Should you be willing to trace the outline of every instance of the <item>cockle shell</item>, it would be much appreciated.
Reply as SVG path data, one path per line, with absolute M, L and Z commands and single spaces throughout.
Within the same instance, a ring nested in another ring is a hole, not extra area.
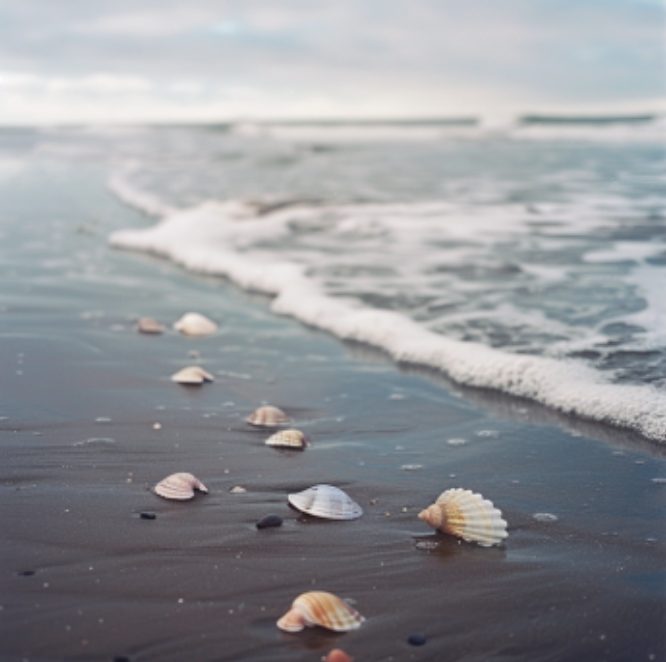
M 342 599 L 331 593 L 320 591 L 313 591 L 301 594 L 293 601 L 291 609 L 282 616 L 277 622 L 277 627 L 286 632 L 298 632 L 307 627 L 319 626 L 338 632 L 344 632 L 357 629 L 366 619 Z
M 160 334 L 164 332 L 165 328 L 161 323 L 154 319 L 149 317 L 143 317 L 138 320 L 137 325 L 137 329 L 140 333 L 149 334 Z
M 274 406 L 268 405 L 260 407 L 247 417 L 245 421 L 252 425 L 260 427 L 276 427 L 289 421 L 289 419 L 285 413 L 280 409 Z
M 265 444 L 269 446 L 285 448 L 297 450 L 303 450 L 309 444 L 306 436 L 302 431 L 295 429 L 288 429 L 277 432 L 266 439 Z
M 198 313 L 191 312 L 185 314 L 177 321 L 173 325 L 176 330 L 185 335 L 196 336 L 203 336 L 210 335 L 216 332 L 218 328 L 217 324 L 208 318 Z
M 325 519 L 342 520 L 352 520 L 360 517 L 363 513 L 363 509 L 342 490 L 334 486 L 323 484 L 318 484 L 298 493 L 288 495 L 288 501 L 296 509 L 309 515 Z
M 200 480 L 190 473 L 180 472 L 168 476 L 154 486 L 154 492 L 163 498 L 175 500 L 187 500 L 193 498 L 196 490 L 206 493 L 209 491 Z
M 200 385 L 206 382 L 213 382 L 215 377 L 199 366 L 188 366 L 175 373 L 171 376 L 171 380 L 177 383 L 188 385 Z
M 326 656 L 321 658 L 323 662 L 353 662 L 353 658 L 347 654 L 344 650 L 336 648 L 331 650 Z
M 500 544 L 508 535 L 506 529 L 507 523 L 502 517 L 501 511 L 494 507 L 493 503 L 480 495 L 469 490 L 458 488 L 446 490 L 437 498 L 436 502 L 419 513 L 418 517 L 436 529 L 463 539 L 468 542 L 475 542 L 481 546 L 487 547 Z

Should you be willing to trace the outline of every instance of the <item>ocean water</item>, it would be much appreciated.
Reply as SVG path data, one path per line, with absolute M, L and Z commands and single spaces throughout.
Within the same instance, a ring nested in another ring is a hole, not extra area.
M 50 129 L 3 132 L 0 170 L 15 167 L 14 157 L 24 151 L 106 167 L 110 191 L 147 214 L 146 229 L 120 229 L 109 237 L 113 246 L 158 253 L 192 270 L 225 276 L 244 288 L 270 295 L 272 309 L 339 336 L 377 346 L 399 361 L 431 367 L 466 385 L 498 389 L 577 416 L 635 430 L 652 440 L 666 441 L 666 147 L 663 117 L 560 122 L 534 117 L 511 123 L 465 121 L 380 124 L 302 123 L 151 127 Z

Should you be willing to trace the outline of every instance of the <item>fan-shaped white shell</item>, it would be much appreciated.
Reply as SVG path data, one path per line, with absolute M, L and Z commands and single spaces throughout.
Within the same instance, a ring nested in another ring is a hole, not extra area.
M 359 628 L 365 620 L 363 616 L 343 600 L 334 594 L 322 591 L 312 591 L 301 594 L 293 601 L 291 609 L 277 621 L 277 626 L 285 632 L 297 632 L 309 627 L 319 626 L 337 632 L 345 632 Z
M 269 446 L 287 448 L 299 450 L 303 450 L 308 444 L 306 435 L 302 431 L 295 429 L 286 429 L 278 432 L 270 436 L 264 443 Z
M 288 495 L 288 502 L 298 510 L 312 516 L 328 519 L 339 520 L 351 520 L 360 517 L 363 513 L 363 509 L 342 490 L 334 486 L 323 484 L 319 484 L 298 493 Z
M 147 334 L 159 334 L 163 333 L 165 329 L 163 325 L 156 320 L 152 318 L 148 317 L 143 317 L 138 320 L 137 325 L 137 330 L 142 333 Z
M 276 427 L 289 421 L 288 416 L 282 410 L 277 407 L 269 405 L 265 405 L 260 407 L 247 417 L 245 421 L 252 425 L 260 427 Z
M 171 380 L 180 384 L 193 385 L 200 385 L 206 382 L 213 382 L 215 377 L 199 366 L 188 366 L 175 373 L 171 376 Z
M 181 333 L 185 335 L 196 336 L 201 336 L 210 335 L 216 332 L 218 328 L 217 324 L 208 318 L 198 313 L 190 312 L 182 316 L 179 320 L 174 323 L 174 328 Z
M 163 498 L 175 500 L 187 500 L 193 498 L 196 490 L 206 493 L 209 491 L 204 484 L 191 473 L 179 472 L 168 476 L 154 486 L 154 492 Z
M 508 535 L 506 529 L 508 524 L 502 517 L 501 511 L 481 495 L 465 489 L 455 488 L 443 492 L 432 506 L 421 513 L 419 517 L 441 531 L 459 537 L 468 542 L 475 542 L 482 546 L 490 546 L 500 544 Z

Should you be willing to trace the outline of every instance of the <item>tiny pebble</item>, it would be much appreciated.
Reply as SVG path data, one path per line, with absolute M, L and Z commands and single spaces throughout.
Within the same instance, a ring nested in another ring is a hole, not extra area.
M 141 519 L 150 520 L 154 520 L 158 517 L 155 513 L 151 512 L 142 512 L 140 513 L 140 517 Z
M 408 637 L 407 641 L 410 645 L 415 646 L 421 646 L 425 644 L 427 640 L 426 636 L 422 634 L 412 634 Z
M 130 658 L 126 656 L 116 656 L 113 658 L 113 662 L 130 662 Z
M 17 574 L 21 576 L 30 576 L 34 575 L 36 571 L 32 570 L 22 570 L 24 571 L 19 571 Z
M 406 471 L 417 471 L 423 468 L 423 465 L 419 464 L 405 464 L 401 465 L 400 469 Z
M 282 525 L 283 521 L 281 517 L 277 515 L 271 514 L 262 518 L 256 523 L 256 527 L 259 529 L 274 527 L 278 527 Z
M 162 428 L 162 427 L 161 423 L 157 422 L 155 422 L 152 426 L 152 427 L 154 430 L 158 430 Z
M 228 490 L 233 494 L 237 494 L 246 493 L 247 491 L 245 487 L 238 485 L 237 485 Z

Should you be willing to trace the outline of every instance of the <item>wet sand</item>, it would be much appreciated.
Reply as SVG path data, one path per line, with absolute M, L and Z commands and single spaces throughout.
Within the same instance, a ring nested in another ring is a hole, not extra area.
M 215 279 L 193 276 L 156 259 L 109 250 L 104 239 L 112 229 L 146 221 L 115 201 L 104 189 L 104 173 L 92 166 L 84 172 L 45 160 L 0 182 L 0 218 L 3 232 L 0 365 L 2 571 L 0 589 L 0 660 L 317 660 L 331 648 L 342 647 L 358 660 L 665 660 L 664 496 L 666 472 L 663 449 L 616 431 L 554 416 L 524 402 L 491 393 L 462 390 L 430 375 L 397 367 L 376 352 L 340 342 L 268 312 L 266 299 L 245 294 Z M 511 533 L 503 547 L 485 549 L 432 533 L 415 515 L 444 489 L 460 486 L 480 492 L 503 510 Z M 282 634 L 274 624 L 298 593 L 316 588 L 350 598 L 367 620 L 359 630 L 339 636 L 316 629 L 298 634 Z M 287 505 L 286 495 L 322 481 L 344 488 L 366 511 L 354 522 L 324 522 L 302 516 Z M 313 441 L 301 454 L 264 447 L 265 432 L 249 428 L 243 418 L 263 400 L 283 407 Z M 169 324 L 191 309 L 220 321 L 220 332 L 211 338 L 189 339 L 170 331 L 160 336 L 138 335 L 133 320 L 147 314 Z M 153 484 L 173 471 L 192 471 L 211 491 L 186 504 L 166 501 L 149 492 Z M 168 377 L 179 368 L 198 361 L 216 376 L 216 382 L 198 389 L 171 384 Z M 281 528 L 257 530 L 255 521 L 271 512 L 285 518 Z M 411 647 L 406 640 L 411 633 L 425 634 L 425 646 Z M 245 486 L 245 494 L 230 494 L 233 485 Z M 157 514 L 153 521 L 139 518 L 146 511 Z

